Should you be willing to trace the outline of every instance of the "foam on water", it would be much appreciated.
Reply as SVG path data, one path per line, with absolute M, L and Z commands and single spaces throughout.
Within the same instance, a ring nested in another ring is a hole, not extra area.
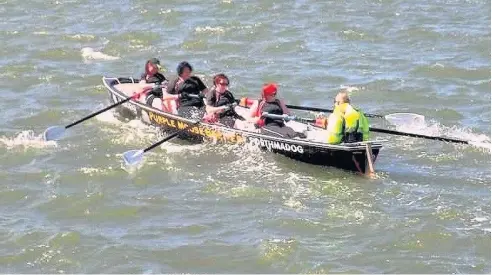
M 356 91 L 360 91 L 361 89 L 359 87 L 347 85 L 340 85 L 340 88 L 345 90 L 349 93 L 355 92 Z
M 222 27 L 213 27 L 208 26 L 204 27 L 197 27 L 195 28 L 195 32 L 200 33 L 224 33 L 225 31 L 226 30 Z
M 422 134 L 422 135 L 447 137 L 469 141 L 471 145 L 482 148 L 486 149 L 490 154 L 491 145 L 491 141 L 489 136 L 483 134 L 473 133 L 471 129 L 464 128 L 456 126 L 448 127 L 441 124 L 437 122 L 429 122 L 431 123 L 419 124 L 406 124 L 397 126 L 396 130 L 409 133 Z
M 81 54 L 85 61 L 92 60 L 117 60 L 121 58 L 119 57 L 111 56 L 98 51 L 96 51 L 92 48 L 90 47 L 85 47 L 81 49 Z
M 14 137 L 8 137 L 4 136 L 0 137 L 0 144 L 3 144 L 6 148 L 10 149 L 16 147 L 32 148 L 36 148 L 57 147 L 56 141 L 44 141 L 43 134 L 37 135 L 31 130 L 26 130 L 21 132 Z
M 84 167 L 77 169 L 82 173 L 91 176 L 109 174 L 111 170 L 112 171 L 113 171 L 113 167 L 111 166 L 107 166 L 109 167 Z
M 99 121 L 115 127 L 102 127 L 101 130 L 108 133 L 112 136 L 111 141 L 116 144 L 136 144 L 134 143 L 142 144 L 146 142 L 151 140 L 155 140 L 154 138 L 159 131 L 154 127 L 148 126 L 138 119 L 122 121 L 116 117 L 114 109 L 103 113 L 94 118 Z
M 96 116 L 96 120 L 103 122 L 112 124 L 117 125 L 122 125 L 126 122 L 124 122 L 118 119 L 115 115 L 113 110 L 111 110 L 102 113 Z
M 186 144 L 177 144 L 170 142 L 165 142 L 159 147 L 167 153 L 169 153 L 173 154 L 182 153 L 186 151 L 189 152 L 189 151 L 194 152 L 198 152 L 198 153 L 202 151 L 206 148 L 207 144 L 206 143 L 198 144 L 184 145 Z

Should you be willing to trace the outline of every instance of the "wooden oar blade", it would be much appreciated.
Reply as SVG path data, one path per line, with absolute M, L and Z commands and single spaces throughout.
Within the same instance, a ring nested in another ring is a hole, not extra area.
M 51 126 L 44 131 L 43 135 L 43 139 L 46 141 L 57 140 L 61 139 L 64 134 L 66 130 L 67 129 L 63 126 Z
M 128 165 L 132 166 L 137 164 L 141 162 L 143 158 L 144 152 L 143 150 L 131 150 L 124 153 L 123 154 L 123 158 L 126 165 Z

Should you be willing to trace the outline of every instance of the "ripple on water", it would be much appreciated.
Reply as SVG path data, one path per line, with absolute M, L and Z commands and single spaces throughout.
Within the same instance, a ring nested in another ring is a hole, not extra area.
M 231 78 L 233 93 L 257 97 L 263 81 L 278 81 L 282 96 L 290 103 L 323 107 L 331 106 L 334 95 L 341 86 L 350 87 L 352 100 L 369 113 L 412 111 L 438 120 L 421 129 L 399 129 L 490 143 L 490 0 L 390 1 L 333 1 L 328 5 L 322 1 L 204 1 L 153 3 L 138 1 L 129 4 L 118 1 L 0 1 L 1 26 L 0 69 L 3 118 L 0 127 L 0 178 L 4 179 L 0 194 L 0 255 L 1 271 L 15 273 L 410 273 L 490 273 L 490 152 L 471 145 L 458 145 L 405 137 L 383 136 L 389 139 L 377 164 L 379 179 L 367 179 L 337 170 L 304 164 L 244 146 L 192 145 L 173 140 L 146 154 L 144 164 L 131 174 L 120 168 L 122 151 L 144 148 L 163 136 L 136 121 L 120 122 L 109 112 L 81 124 L 57 144 L 39 144 L 38 136 L 46 126 L 74 120 L 110 104 L 97 103 L 105 91 L 100 80 L 101 74 L 139 75 L 147 58 L 157 55 L 168 68 L 166 77 L 173 76 L 177 62 L 189 59 L 208 85 L 214 72 L 225 71 Z M 93 48 L 87 57 L 98 53 L 122 58 L 111 63 L 103 59 L 84 60 L 81 48 Z
M 33 272 L 63 273 L 78 270 L 81 266 L 75 254 L 79 245 L 81 244 L 81 237 L 80 233 L 73 231 L 51 234 L 52 233 L 38 231 L 21 235 L 15 241 L 15 248 L 10 251 L 8 255 L 0 257 L 0 261 L 8 270 L 14 266 L 21 266 L 21 270 L 28 273 Z
M 430 65 L 418 66 L 414 68 L 412 73 L 417 76 L 422 76 L 435 78 L 456 79 L 454 78 L 468 80 L 472 81 L 490 79 L 490 67 L 468 68 L 462 68 L 450 65 L 446 65 L 437 63 Z

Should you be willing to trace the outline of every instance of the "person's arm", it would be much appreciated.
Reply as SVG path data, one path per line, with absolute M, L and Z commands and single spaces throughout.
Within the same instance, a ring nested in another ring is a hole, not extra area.
M 206 112 L 210 114 L 213 113 L 219 113 L 223 112 L 228 108 L 230 107 L 226 105 L 227 106 L 222 106 L 216 107 L 208 105 L 206 105 Z
M 284 114 L 290 115 L 290 111 L 286 106 L 283 100 L 279 100 L 281 108 L 282 108 Z
M 162 100 L 175 100 L 179 99 L 179 94 L 176 93 L 175 89 L 174 89 L 177 82 L 177 78 L 176 80 L 170 82 L 165 91 L 163 91 L 163 95 Z
M 209 114 L 215 113 L 215 107 L 213 105 L 214 100 L 215 102 L 215 98 L 213 93 L 208 93 L 210 94 L 207 94 L 203 100 L 204 100 L 205 105 L 205 109 L 208 115 Z
M 216 99 L 215 96 L 214 91 L 209 92 L 204 99 L 205 103 L 206 112 L 209 114 L 216 113 L 220 113 L 224 111 L 228 107 L 226 106 L 221 106 L 217 107 L 213 106 Z
M 189 78 L 191 78 L 196 81 L 196 82 L 198 86 L 198 90 L 203 94 L 201 95 L 208 95 L 209 91 L 209 89 L 207 87 L 200 78 L 196 76 L 193 76 Z
M 259 101 L 257 100 L 255 100 L 252 105 L 251 104 L 250 111 L 246 114 L 249 116 L 245 117 L 246 121 L 254 123 L 258 122 L 260 119 L 261 118 L 256 116 L 257 110 L 259 107 Z

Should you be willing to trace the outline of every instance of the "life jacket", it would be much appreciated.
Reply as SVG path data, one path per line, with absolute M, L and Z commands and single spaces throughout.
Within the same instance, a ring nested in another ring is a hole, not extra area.
M 335 107 L 335 109 L 329 118 L 327 127 L 328 133 L 328 143 L 333 144 L 338 144 L 342 142 L 350 143 L 352 142 L 367 141 L 369 138 L 369 122 L 363 113 L 347 103 L 345 103 Z
M 251 106 L 254 102 L 255 101 L 246 97 L 244 97 L 240 99 L 239 106 L 243 107 L 250 108 Z
M 261 117 L 261 116 L 263 112 L 267 112 L 271 114 L 282 115 L 283 115 L 283 110 L 278 99 L 274 99 L 276 100 L 272 102 L 267 102 L 263 99 L 259 99 L 258 102 L 258 107 L 255 114 L 256 117 Z M 268 118 L 262 118 L 255 124 L 260 128 L 271 123 L 274 123 L 280 126 L 283 126 L 284 124 L 283 120 L 274 119 Z

